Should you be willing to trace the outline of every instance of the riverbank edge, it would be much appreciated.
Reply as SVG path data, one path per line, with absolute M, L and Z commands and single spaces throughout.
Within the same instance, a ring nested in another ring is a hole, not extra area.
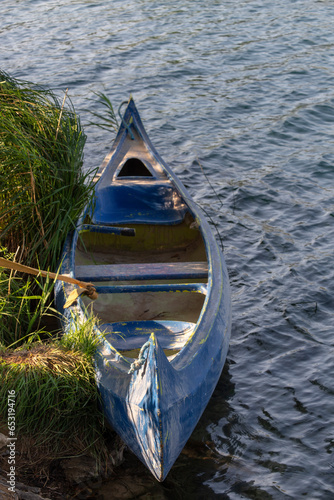
M 0 450 L 0 499 L 5 500 L 63 500 L 73 498 L 79 498 L 86 499 L 95 498 L 94 493 L 107 480 L 118 479 L 116 470 L 123 462 L 123 457 L 125 445 L 117 435 L 110 429 L 106 443 L 108 454 L 107 459 L 98 464 L 95 457 L 89 454 L 64 457 L 46 460 L 43 464 L 36 465 L 36 450 L 31 455 L 29 446 L 33 441 L 32 437 L 26 436 L 15 441 L 15 469 L 11 468 L 10 461 L 10 451 L 8 445 L 4 445 Z M 4 426 L 0 426 L 0 431 L 4 431 Z

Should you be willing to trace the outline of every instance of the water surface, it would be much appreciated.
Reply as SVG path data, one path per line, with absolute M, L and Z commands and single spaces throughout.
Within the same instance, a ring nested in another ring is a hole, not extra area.
M 84 123 L 89 119 L 86 109 L 98 110 L 93 92 L 105 92 L 116 107 L 132 93 L 154 145 L 215 222 L 222 238 L 233 291 L 233 329 L 228 359 L 216 391 L 190 441 L 163 485 L 156 483 L 137 461 L 128 454 L 117 481 L 103 485 L 95 491 L 102 499 L 118 498 L 128 489 L 128 498 L 300 499 L 334 499 L 333 309 L 334 187 L 334 5 L 333 1 L 299 0 L 239 0 L 171 0 L 164 2 L 153 0 L 1 0 L 0 46 L 1 68 L 13 76 L 53 87 L 62 97 L 66 88 Z M 99 164 L 110 147 L 110 133 L 87 128 L 86 169 Z

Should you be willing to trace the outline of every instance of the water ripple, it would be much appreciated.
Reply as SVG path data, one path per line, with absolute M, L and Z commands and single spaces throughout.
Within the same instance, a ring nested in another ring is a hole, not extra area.
M 334 343 L 333 338 L 334 283 L 333 259 L 334 223 L 334 60 L 333 1 L 210 0 L 130 1 L 83 0 L 1 0 L 2 16 L 0 45 L 2 68 L 15 76 L 51 86 L 60 93 L 67 89 L 84 122 L 88 119 L 84 108 L 97 106 L 89 100 L 95 91 L 106 92 L 117 107 L 132 91 L 153 142 L 215 222 L 224 241 L 233 294 L 233 332 L 228 361 L 216 391 L 189 444 L 171 472 L 166 485 L 153 485 L 143 468 L 132 474 L 134 483 L 145 482 L 148 493 L 158 498 L 281 499 L 292 498 L 328 499 L 334 497 L 333 462 L 334 439 L 333 368 Z M 86 169 L 98 164 L 108 149 L 110 140 L 108 133 L 87 128 Z M 100 493 L 109 498 L 114 486 L 105 486 Z M 214 187 L 214 192 L 202 172 L 198 160 Z

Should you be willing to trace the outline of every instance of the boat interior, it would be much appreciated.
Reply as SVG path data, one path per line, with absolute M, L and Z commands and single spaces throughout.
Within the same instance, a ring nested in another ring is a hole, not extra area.
M 106 339 L 125 356 L 134 357 L 153 331 L 168 355 L 177 353 L 193 333 L 205 302 L 208 280 L 208 266 L 205 244 L 198 223 L 191 214 L 186 200 L 170 177 L 167 171 L 145 142 L 135 126 L 131 126 L 131 134 L 123 135 L 114 151 L 105 159 L 95 190 L 95 202 L 76 234 L 75 245 L 75 277 L 80 280 L 93 283 L 99 295 L 91 304 L 88 298 L 82 298 L 98 319 L 100 330 L 106 334 Z
M 182 347 L 192 334 L 196 326 L 205 301 L 208 279 L 208 266 L 205 245 L 197 223 L 188 211 L 181 222 L 174 224 L 132 224 L 124 225 L 116 224 L 112 226 L 98 225 L 87 216 L 82 227 L 78 229 L 75 254 L 75 275 L 78 280 L 93 282 L 99 294 L 98 299 L 92 302 L 87 298 L 83 299 L 85 304 L 98 319 L 100 330 L 105 333 L 109 343 L 126 357 L 138 357 L 138 351 L 154 331 L 167 356 L 171 359 Z

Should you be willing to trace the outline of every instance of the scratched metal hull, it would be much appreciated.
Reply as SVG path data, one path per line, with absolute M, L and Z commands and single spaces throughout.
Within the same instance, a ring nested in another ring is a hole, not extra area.
M 147 137 L 134 102 L 130 100 L 121 126 L 111 152 L 104 161 L 96 188 L 96 203 L 83 214 L 76 232 L 68 237 L 64 252 L 61 273 L 68 273 L 77 278 L 91 278 L 99 294 L 99 298 L 93 305 L 93 312 L 101 321 L 96 333 L 101 336 L 101 344 L 96 354 L 96 379 L 102 398 L 105 414 L 112 426 L 130 448 L 160 482 L 164 480 L 194 429 L 210 398 L 219 378 L 227 355 L 231 326 L 231 303 L 229 283 L 225 260 L 201 211 L 191 200 L 187 191 L 160 157 Z M 88 314 L 88 299 L 79 299 L 70 309 L 63 309 L 63 305 L 74 286 L 64 283 L 56 283 L 56 306 L 64 315 L 63 325 L 65 332 L 71 327 L 73 312 L 85 319 Z M 117 234 L 125 226 L 136 235 L 132 238 Z M 139 355 L 141 362 L 135 368 L 133 363 Z M 144 351 L 140 355 L 139 350 L 144 344 Z

